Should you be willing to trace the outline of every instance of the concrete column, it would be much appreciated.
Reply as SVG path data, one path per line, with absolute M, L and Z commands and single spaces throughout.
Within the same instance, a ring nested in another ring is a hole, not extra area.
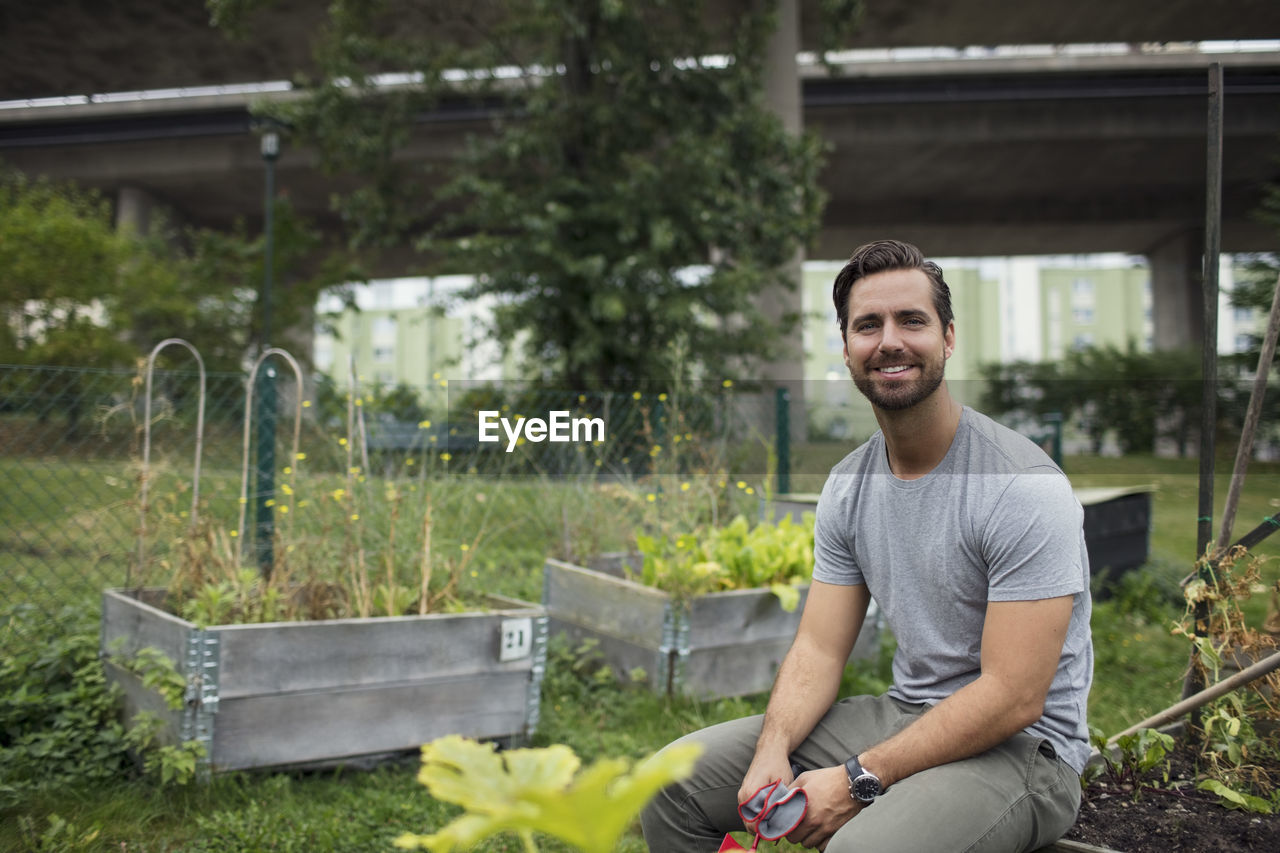
M 1203 245 L 1201 232 L 1197 229 L 1174 235 L 1149 249 L 1146 253 L 1151 268 L 1152 288 L 1154 348 L 1158 350 L 1200 348 L 1203 336 L 1203 303 L 1201 289 Z
M 795 57 L 800 49 L 800 10 L 798 0 L 776 0 L 777 26 L 767 45 L 764 85 L 766 105 L 778 117 L 789 132 L 799 134 L 803 127 L 801 83 Z M 805 441 L 807 433 L 806 425 L 802 331 L 798 323 L 784 343 L 785 348 L 777 359 L 764 367 L 762 379 L 786 387 L 790 393 L 790 436 L 793 444 Z M 787 277 L 794 285 L 794 289 L 777 289 L 761 294 L 761 307 L 769 318 L 777 320 L 790 313 L 801 315 L 803 250 L 798 250 L 786 270 Z
M 131 186 L 124 186 L 118 191 L 116 201 L 116 231 L 131 230 L 140 235 L 147 235 L 150 231 L 153 215 L 158 205 L 156 199 L 145 190 Z

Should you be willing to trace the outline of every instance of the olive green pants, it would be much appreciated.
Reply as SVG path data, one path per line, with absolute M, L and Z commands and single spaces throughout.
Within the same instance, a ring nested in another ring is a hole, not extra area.
M 1060 838 L 1075 821 L 1081 794 L 1079 778 L 1044 739 L 1023 733 L 980 755 L 926 770 L 898 782 L 834 834 L 826 849 L 827 853 L 941 853 L 1034 851 Z M 737 793 L 752 758 L 762 719 L 756 716 L 712 726 L 682 738 L 678 743 L 697 742 L 705 747 L 692 778 L 663 790 L 641 815 L 645 838 L 651 853 L 714 853 L 726 832 L 745 829 L 737 812 Z M 906 727 L 928 708 L 883 697 L 856 696 L 837 702 L 791 756 L 804 770 L 837 765 Z

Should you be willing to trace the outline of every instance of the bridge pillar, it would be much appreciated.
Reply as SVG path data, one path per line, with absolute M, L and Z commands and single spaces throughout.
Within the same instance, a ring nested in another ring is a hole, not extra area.
M 154 215 L 161 204 L 148 191 L 132 186 L 120 187 L 116 197 L 115 216 L 116 229 L 120 231 L 131 230 L 140 235 L 145 235 L 150 233 Z
M 764 93 L 767 106 L 781 121 L 788 132 L 799 135 L 803 128 L 803 110 L 800 75 L 795 58 L 800 49 L 800 10 L 798 0 L 776 0 L 777 25 L 768 42 L 764 78 Z M 802 335 L 798 326 L 782 341 L 783 347 L 777 358 L 762 368 L 764 382 L 787 388 L 790 397 L 788 430 L 791 441 L 804 443 L 807 434 L 804 398 L 804 369 Z M 804 252 L 799 248 L 784 272 L 792 288 L 776 288 L 761 294 L 761 306 L 768 317 L 777 321 L 789 314 L 801 316 L 802 283 Z
M 1176 234 L 1148 249 L 1146 253 L 1151 268 L 1153 324 L 1153 345 L 1156 350 L 1164 350 L 1201 347 L 1203 335 L 1203 302 L 1201 292 L 1202 275 L 1203 237 L 1198 228 Z

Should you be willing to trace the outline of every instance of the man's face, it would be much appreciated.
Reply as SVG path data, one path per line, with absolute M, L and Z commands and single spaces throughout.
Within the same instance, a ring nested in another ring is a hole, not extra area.
M 930 280 L 921 270 L 912 269 L 881 272 L 860 280 L 851 288 L 844 348 L 844 359 L 856 387 L 877 408 L 889 411 L 905 410 L 928 398 L 941 385 L 945 363 L 954 349 L 954 324 L 943 328 L 933 305 Z

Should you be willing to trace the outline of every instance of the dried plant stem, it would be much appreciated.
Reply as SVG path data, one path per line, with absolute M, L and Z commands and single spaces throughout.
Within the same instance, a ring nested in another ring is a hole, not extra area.
M 430 495 L 426 499 L 426 506 L 423 519 L 423 542 L 421 568 L 421 580 L 418 615 L 425 615 L 430 611 L 429 591 L 432 569 L 431 541 L 432 523 L 432 507 Z
M 1280 667 L 1280 652 L 1272 654 L 1247 668 L 1189 697 L 1109 738 L 1107 743 L 1113 743 L 1119 738 L 1146 728 L 1155 728 L 1175 720 L 1184 715 L 1245 684 L 1263 677 Z
M 1219 555 L 1226 551 L 1230 541 L 1237 508 L 1259 421 L 1268 378 L 1280 335 L 1280 278 L 1278 276 L 1269 314 L 1268 326 L 1266 330 L 1239 444 L 1224 509 L 1221 529 L 1216 550 Z

